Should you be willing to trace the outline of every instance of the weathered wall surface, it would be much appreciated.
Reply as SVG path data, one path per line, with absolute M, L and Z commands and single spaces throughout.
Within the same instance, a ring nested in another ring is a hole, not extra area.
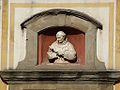
M 23 32 L 20 27 L 20 24 L 25 20 L 30 17 L 30 16 L 42 11 L 45 10 L 53 8 L 67 8 L 77 10 L 85 13 L 91 16 L 102 23 L 103 25 L 103 30 L 101 31 L 99 30 L 97 34 L 97 55 L 100 61 L 104 61 L 107 68 L 108 69 L 120 69 L 120 60 L 119 62 L 120 56 L 120 31 L 119 32 L 120 22 L 119 20 L 120 16 L 120 12 L 119 10 L 120 6 L 120 2 L 119 0 L 115 1 L 117 0 L 0 0 L 0 4 L 1 6 L 0 11 L 1 9 L 0 16 L 0 70 L 2 70 L 12 68 L 16 68 L 18 62 L 24 59 L 26 54 L 26 43 L 25 41 L 26 31 Z M 1 82 L 0 80 L 0 90 L 7 90 L 7 85 L 3 84 L 2 80 Z M 116 90 L 119 90 L 119 87 L 120 85 L 117 85 Z M 117 10 L 116 8 L 117 6 Z

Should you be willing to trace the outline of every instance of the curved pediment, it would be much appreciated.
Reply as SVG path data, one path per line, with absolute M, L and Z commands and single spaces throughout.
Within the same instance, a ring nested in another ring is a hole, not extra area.
M 78 29 L 80 29 L 82 30 L 81 26 L 82 27 L 83 27 L 84 30 L 82 31 L 85 32 L 87 31 L 83 31 L 90 26 L 89 25 L 88 23 L 90 23 L 94 25 L 96 27 L 100 29 L 102 29 L 102 24 L 93 18 L 88 15 L 78 11 L 69 9 L 50 9 L 45 11 L 44 11 L 34 15 L 26 20 L 21 24 L 21 28 L 23 28 L 21 29 L 28 28 L 29 26 L 31 30 L 32 30 L 36 28 L 36 30 L 45 29 L 44 27 L 60 26 L 69 26 L 74 27 Z M 76 21 L 78 22 L 76 25 Z M 33 28 L 31 28 L 31 27 L 35 27 Z

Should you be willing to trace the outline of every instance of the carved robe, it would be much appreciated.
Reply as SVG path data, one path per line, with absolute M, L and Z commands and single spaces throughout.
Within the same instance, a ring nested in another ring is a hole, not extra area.
M 50 63 L 68 63 L 68 62 L 72 63 L 76 62 L 76 57 L 77 59 L 76 54 L 76 52 L 72 44 L 66 40 L 62 43 L 58 43 L 58 41 L 55 41 L 54 44 L 53 42 L 51 46 L 49 46 L 49 49 L 47 53 L 48 54 L 48 58 Z

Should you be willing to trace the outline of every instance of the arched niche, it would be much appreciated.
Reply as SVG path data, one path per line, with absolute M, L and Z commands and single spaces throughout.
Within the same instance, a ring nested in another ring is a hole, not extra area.
M 83 64 L 84 66 L 85 62 L 85 33 L 80 31 L 80 30 L 70 27 L 62 26 L 56 26 L 58 27 L 53 27 L 47 28 L 43 30 L 38 33 L 38 64 L 45 64 L 49 63 L 48 60 L 47 52 L 49 48 L 49 47 L 51 44 L 52 43 L 56 40 L 56 36 L 55 38 L 57 32 L 62 30 L 63 31 L 66 33 L 68 41 L 72 43 L 77 53 L 77 62 L 75 63 L 79 64 Z
M 75 45 L 77 45 L 76 48 L 79 49 L 77 52 L 78 55 L 82 52 L 82 54 L 80 54 L 83 58 L 81 61 L 83 61 L 83 63 L 79 63 L 75 65 L 76 68 L 76 66 L 80 69 L 105 69 L 104 63 L 99 61 L 97 58 L 96 53 L 96 33 L 98 28 L 101 29 L 102 29 L 102 24 L 96 20 L 84 13 L 69 9 L 49 9 L 51 10 L 44 11 L 37 14 L 31 17 L 24 21 L 21 25 L 22 30 L 26 29 L 27 31 L 26 52 L 26 56 L 24 60 L 20 62 L 19 63 L 17 68 L 20 69 L 32 69 L 35 67 L 48 67 L 46 64 L 46 63 L 43 65 L 37 65 L 39 64 L 43 64 L 41 63 L 48 59 L 46 59 L 46 55 L 45 54 L 47 49 L 44 49 L 43 45 L 46 41 L 48 44 L 47 40 L 43 42 L 44 38 L 45 40 L 44 36 L 48 37 L 51 35 L 48 35 L 52 32 L 51 37 L 55 36 L 56 31 L 63 29 L 63 31 L 66 31 L 68 36 L 69 36 L 72 38 L 74 36 L 70 36 L 71 34 L 77 36 L 79 31 L 79 34 L 84 37 L 84 40 L 82 39 L 81 40 L 83 40 L 82 42 L 79 40 L 80 41 L 77 41 L 78 39 L 71 41 Z M 75 44 L 78 42 L 85 43 L 83 44 L 82 49 L 79 48 L 81 48 L 79 44 Z M 78 37 L 74 37 L 76 38 L 80 38 L 80 36 Z M 67 65 L 63 65 L 63 67 L 68 65 L 67 63 Z M 52 42 L 52 39 L 48 41 L 50 41 Z M 69 67 L 71 67 L 70 64 L 69 65 Z M 49 45 L 45 46 L 48 47 L 48 46 Z M 44 51 L 42 50 L 43 48 L 44 50 Z M 41 61 L 40 59 L 41 57 Z M 81 60 L 77 60 L 79 61 Z

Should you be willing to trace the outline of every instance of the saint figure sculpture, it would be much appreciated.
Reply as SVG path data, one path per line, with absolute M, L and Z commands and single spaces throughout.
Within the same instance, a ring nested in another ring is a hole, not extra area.
M 56 35 L 56 41 L 52 43 L 49 47 L 49 49 L 47 53 L 48 54 L 48 58 L 50 63 L 75 63 L 77 61 L 77 57 L 76 52 L 73 45 L 67 40 L 66 35 L 63 31 L 58 31 Z

